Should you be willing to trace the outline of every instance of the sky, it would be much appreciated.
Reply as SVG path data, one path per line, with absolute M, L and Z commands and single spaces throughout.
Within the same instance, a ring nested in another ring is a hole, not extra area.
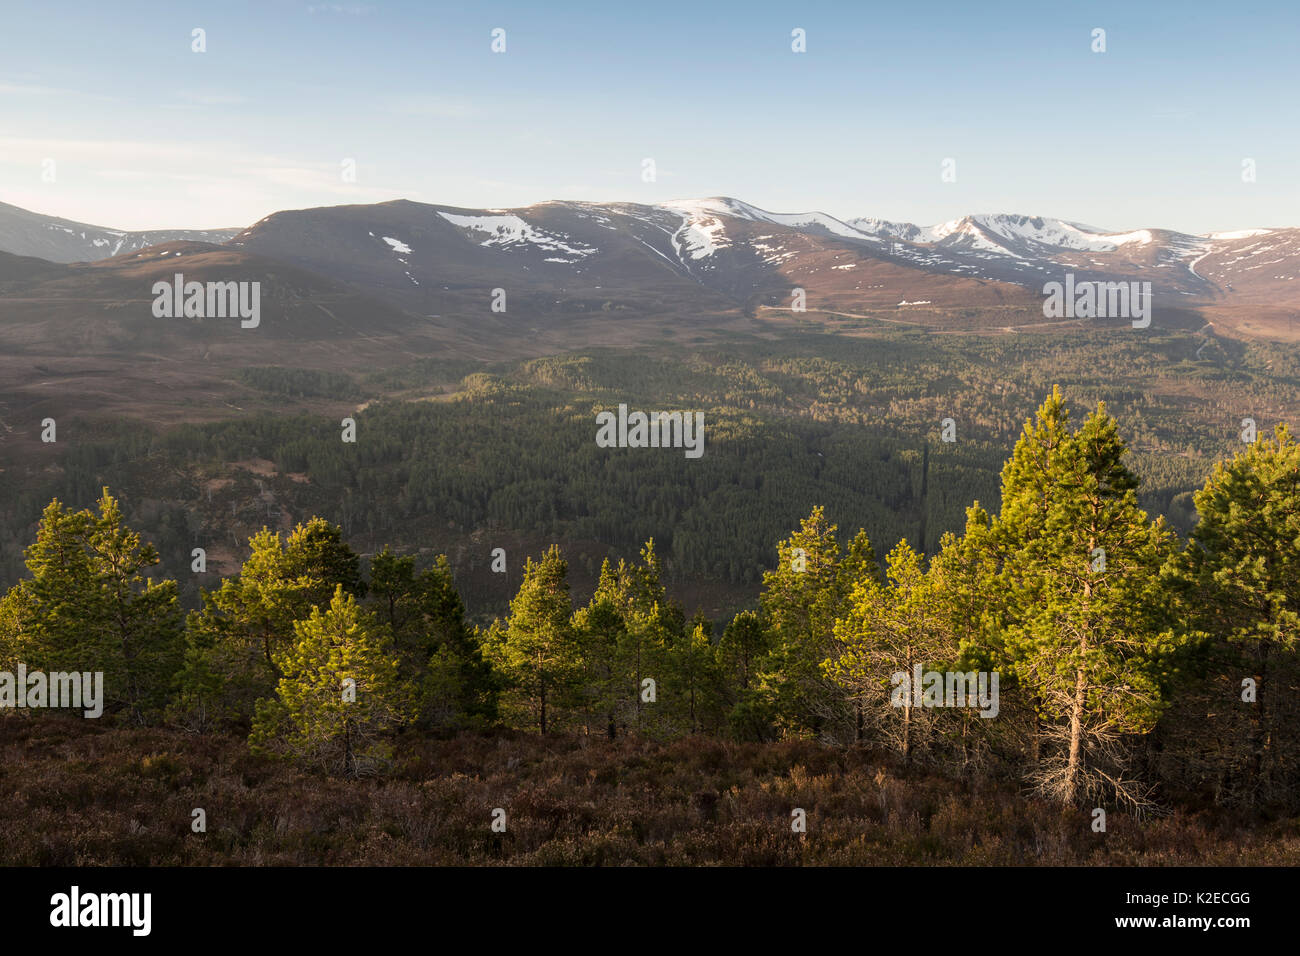
M 842 219 L 863 216 L 932 224 L 983 211 L 1045 215 L 1115 230 L 1161 227 L 1196 233 L 1300 224 L 1300 128 L 1297 92 L 1300 2 L 1042 0 L 719 2 L 466 3 L 285 0 L 115 3 L 6 0 L 0 7 L 0 200 L 43 213 L 122 229 L 244 227 L 279 209 L 405 199 L 471 207 L 515 207 L 555 199 L 647 202 L 726 195 L 778 212 L 822 211 Z M 492 52 L 492 30 L 505 30 L 505 52 Z M 805 31 L 806 53 L 791 50 L 795 29 Z M 195 28 L 204 30 L 207 52 L 193 51 Z M 1096 28 L 1105 30 L 1105 52 L 1093 52 Z M 1243 162 L 1252 160 L 1256 181 L 1243 182 Z M 941 176 L 948 158 L 956 181 Z

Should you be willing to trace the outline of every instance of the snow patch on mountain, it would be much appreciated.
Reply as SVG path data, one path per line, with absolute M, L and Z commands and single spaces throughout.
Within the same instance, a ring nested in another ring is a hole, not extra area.
M 1252 237 L 1262 235 L 1270 234 L 1273 230 L 1269 229 L 1244 229 L 1235 231 L 1211 233 L 1206 236 L 1206 238 L 1217 240 L 1232 240 Z
M 818 228 L 840 237 L 873 242 L 879 242 L 877 238 L 827 214 L 819 212 L 793 213 L 772 213 L 741 201 L 725 197 L 715 197 L 706 199 L 674 200 L 660 204 L 659 208 L 681 215 L 687 229 L 702 228 L 709 232 L 710 239 L 717 241 L 719 217 L 728 217 L 801 229 Z M 711 254 L 712 250 L 693 257 Z
M 712 197 L 714 198 L 675 200 L 664 202 L 659 207 L 679 214 L 688 219 L 724 216 L 755 221 L 765 221 L 766 212 L 744 202 L 724 197 Z
M 487 247 L 517 248 L 524 246 L 531 246 L 543 251 L 563 253 L 581 258 L 596 253 L 597 249 L 579 242 L 566 235 L 551 232 L 535 227 L 516 215 L 510 214 L 481 216 L 463 215 L 439 212 L 440 216 L 448 222 L 469 232 L 488 236 L 478 244 Z M 577 260 L 558 260 L 553 258 L 547 261 L 561 261 L 572 262 Z
M 1083 252 L 1114 252 L 1121 246 L 1133 243 L 1145 246 L 1154 240 L 1150 230 L 1140 230 L 1124 233 L 1107 233 L 1064 220 L 1004 214 L 980 214 L 966 217 L 920 230 L 921 235 L 936 243 L 969 245 L 985 251 L 1018 256 L 1027 244 Z
M 890 221 L 872 217 L 862 217 L 854 219 L 847 220 L 847 224 L 858 231 L 875 237 L 906 241 L 929 241 L 920 238 L 923 232 L 922 228 L 912 223 Z
M 693 217 L 688 217 L 681 228 L 671 235 L 671 240 L 675 251 L 681 260 L 686 254 L 693 260 L 699 260 L 711 256 L 719 250 L 731 246 L 731 241 L 725 234 L 723 221 L 716 216 L 700 215 Z

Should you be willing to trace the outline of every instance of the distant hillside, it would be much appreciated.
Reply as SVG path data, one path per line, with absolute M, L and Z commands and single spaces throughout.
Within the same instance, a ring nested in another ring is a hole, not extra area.
M 161 243 L 184 240 L 223 243 L 240 231 L 234 228 L 207 230 L 161 230 L 129 231 L 97 226 L 33 212 L 0 202 L 0 252 L 40 258 L 61 263 L 96 261 Z

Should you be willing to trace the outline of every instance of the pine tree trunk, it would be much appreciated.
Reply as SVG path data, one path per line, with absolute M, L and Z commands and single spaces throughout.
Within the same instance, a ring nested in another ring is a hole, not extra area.
M 1069 754 L 1064 785 L 1064 796 L 1065 802 L 1072 804 L 1078 799 L 1079 782 L 1082 771 L 1082 747 L 1084 706 L 1086 699 L 1086 678 L 1083 668 L 1078 668 L 1076 674 L 1076 687 L 1071 707 L 1070 722 L 1070 735 Z
M 638 735 L 641 729 L 642 678 L 641 675 L 641 652 L 640 639 L 637 643 L 635 671 L 634 703 L 635 709 L 635 725 Z
M 538 668 L 539 677 L 540 731 L 540 735 L 545 736 L 547 731 L 546 710 L 546 695 L 545 676 L 539 653 Z
M 920 688 L 909 683 L 907 700 L 904 707 L 903 753 L 905 763 L 910 760 L 911 746 L 911 719 L 913 706 L 920 702 L 921 698 Z M 913 659 L 912 647 L 910 643 L 905 647 L 905 659 L 909 668 L 915 663 Z M 915 670 L 909 670 L 909 682 Z
M 1064 801 L 1068 804 L 1075 804 L 1079 796 L 1083 759 L 1082 755 L 1083 721 L 1086 698 L 1086 675 L 1083 667 L 1076 667 L 1076 684 L 1070 711 L 1070 737 L 1067 766 L 1064 784 Z M 1089 605 L 1092 597 L 1092 582 L 1085 579 L 1082 596 L 1085 607 Z M 1079 651 L 1082 661 L 1088 650 L 1088 642 L 1086 631 L 1080 642 Z M 1096 535 L 1091 535 L 1087 544 L 1090 555 L 1097 545 Z
M 1272 716 L 1266 706 L 1266 685 L 1268 648 L 1261 643 L 1256 652 L 1255 682 L 1256 696 L 1252 719 L 1252 753 L 1251 757 L 1252 773 L 1252 797 L 1257 804 L 1268 798 L 1268 789 L 1270 730 L 1268 722 Z
M 912 704 L 910 700 L 904 708 L 903 721 L 903 754 L 905 762 L 910 760 L 911 748 L 911 726 Z

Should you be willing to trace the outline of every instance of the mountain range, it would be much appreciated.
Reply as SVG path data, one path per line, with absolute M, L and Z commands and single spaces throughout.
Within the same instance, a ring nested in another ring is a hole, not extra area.
M 1300 228 L 1266 228 L 1200 235 L 1155 228 L 1118 232 L 1047 217 L 1004 214 L 971 215 L 933 226 L 868 218 L 838 219 L 823 213 L 773 213 L 729 197 L 647 204 L 555 201 L 514 209 L 474 209 L 403 201 L 279 211 L 243 229 L 128 231 L 83 224 L 0 204 L 0 343 L 30 348 L 45 329 L 54 340 L 125 344 L 179 335 L 184 342 L 221 342 L 230 328 L 202 320 L 160 331 L 147 306 L 151 284 L 181 271 L 200 280 L 262 282 L 267 335 L 283 341 L 402 338 L 409 353 L 446 352 L 484 357 L 495 353 L 501 331 L 524 329 L 560 347 L 573 336 L 565 329 L 625 326 L 649 319 L 687 329 L 754 318 L 791 321 L 794 290 L 802 288 L 809 313 L 846 320 L 875 319 L 943 331 L 1042 327 L 1043 284 L 1073 272 L 1076 281 L 1150 281 L 1157 327 L 1210 328 L 1221 334 L 1291 340 L 1300 306 Z

